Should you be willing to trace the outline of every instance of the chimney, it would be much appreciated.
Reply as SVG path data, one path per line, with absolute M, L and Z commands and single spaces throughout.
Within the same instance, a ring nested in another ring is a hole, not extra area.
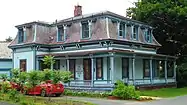
M 76 5 L 74 9 L 74 17 L 77 16 L 83 15 L 82 14 L 82 6 L 78 5 Z

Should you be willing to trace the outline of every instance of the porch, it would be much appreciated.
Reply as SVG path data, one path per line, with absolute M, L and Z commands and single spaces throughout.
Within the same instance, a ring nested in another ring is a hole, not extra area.
M 55 69 L 64 70 L 68 70 L 72 72 L 73 76 L 73 80 L 68 84 L 66 85 L 70 88 L 79 88 L 83 87 L 86 88 L 111 89 L 115 86 L 114 85 L 117 80 L 122 80 L 125 84 L 139 86 L 144 85 L 148 85 L 167 84 L 174 83 L 176 82 L 176 78 L 175 59 L 174 57 L 156 54 L 135 53 L 126 51 L 117 50 L 107 51 L 84 52 L 80 53 L 56 54 L 51 54 L 56 57 L 54 58 L 56 59 L 56 63 L 53 68 Z M 39 55 L 37 59 L 38 59 L 38 63 L 44 56 L 45 55 Z M 42 69 L 39 67 L 38 65 L 38 69 Z

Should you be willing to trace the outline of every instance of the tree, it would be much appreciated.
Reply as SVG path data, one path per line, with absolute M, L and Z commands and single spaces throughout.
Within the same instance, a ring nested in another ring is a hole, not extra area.
M 176 63 L 180 64 L 182 60 L 181 59 L 186 55 L 187 51 L 187 40 L 186 42 L 187 34 L 187 29 L 186 31 L 187 23 L 187 18 L 186 20 L 187 14 L 187 1 L 185 0 L 139 0 L 139 1 L 135 3 L 135 7 L 130 7 L 132 8 L 127 9 L 127 16 L 133 19 L 134 19 L 147 23 L 152 26 L 153 26 L 154 30 L 153 29 L 153 34 L 159 43 L 163 45 L 162 46 L 158 51 L 158 53 L 160 53 L 170 55 L 174 55 L 179 57 L 180 58 L 178 62 Z
M 11 42 L 13 40 L 12 37 L 9 36 L 9 37 L 4 40 L 7 42 Z
M 54 56 L 48 55 L 50 56 L 45 56 L 43 60 L 44 64 L 49 68 L 51 68 L 52 71 L 53 67 L 54 62 L 55 64 Z

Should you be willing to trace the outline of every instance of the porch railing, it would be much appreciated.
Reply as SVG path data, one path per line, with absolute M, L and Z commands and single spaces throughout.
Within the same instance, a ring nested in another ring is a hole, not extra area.
M 74 87 L 111 87 L 111 80 L 95 80 L 94 79 L 93 84 L 92 86 L 92 81 L 90 80 L 72 80 L 69 84 L 69 86 Z
M 174 78 L 163 79 L 165 78 L 156 78 L 152 79 L 152 83 L 151 80 L 149 78 L 145 78 L 143 79 L 135 79 L 135 85 L 143 85 L 156 84 L 168 83 L 172 83 L 176 81 L 175 80 Z M 133 83 L 133 79 L 129 79 L 126 81 L 123 82 L 129 84 L 133 85 L 134 81 Z

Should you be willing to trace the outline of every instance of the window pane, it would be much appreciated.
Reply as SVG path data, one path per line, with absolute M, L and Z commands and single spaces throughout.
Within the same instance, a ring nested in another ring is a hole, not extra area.
M 64 39 L 64 31 L 63 27 L 60 27 L 58 30 L 58 39 L 59 41 L 63 41 Z
M 55 60 L 55 64 L 53 66 L 54 70 L 60 70 L 60 60 Z
M 144 70 L 144 77 L 150 77 L 150 69 L 149 60 L 143 60 L 143 62 L 144 66 L 143 64 Z
M 26 71 L 26 60 L 20 60 L 20 70 L 22 71 Z
M 76 60 L 73 59 L 69 60 L 69 70 L 72 74 L 72 76 L 75 80 L 75 61 Z
M 127 58 L 122 58 L 122 78 L 128 78 L 129 76 L 129 59 Z
M 135 39 L 137 39 L 138 29 L 136 26 L 134 26 L 133 31 L 133 39 L 137 40 Z
M 158 65 L 159 73 L 159 77 L 165 77 L 164 62 L 165 61 L 158 61 Z
M 173 77 L 174 75 L 174 69 L 173 62 L 172 61 L 168 61 L 167 63 L 167 67 L 168 73 L 167 71 L 168 75 L 167 73 L 168 77 Z
M 96 61 L 96 70 L 97 68 L 96 72 L 97 70 L 96 75 L 97 80 L 98 79 L 102 79 L 103 77 L 103 73 L 102 69 L 103 71 L 102 65 L 103 67 L 102 62 L 103 59 L 101 58 L 97 58 Z
M 88 23 L 83 23 L 82 26 L 82 38 L 89 38 L 89 27 Z
M 18 31 L 19 35 L 19 43 L 22 43 L 24 40 L 24 33 L 23 29 L 19 29 L 19 33 Z
M 123 31 L 120 30 L 119 32 L 119 36 L 123 36 Z
M 125 36 L 125 24 L 121 23 L 120 22 L 119 32 L 119 36 Z

